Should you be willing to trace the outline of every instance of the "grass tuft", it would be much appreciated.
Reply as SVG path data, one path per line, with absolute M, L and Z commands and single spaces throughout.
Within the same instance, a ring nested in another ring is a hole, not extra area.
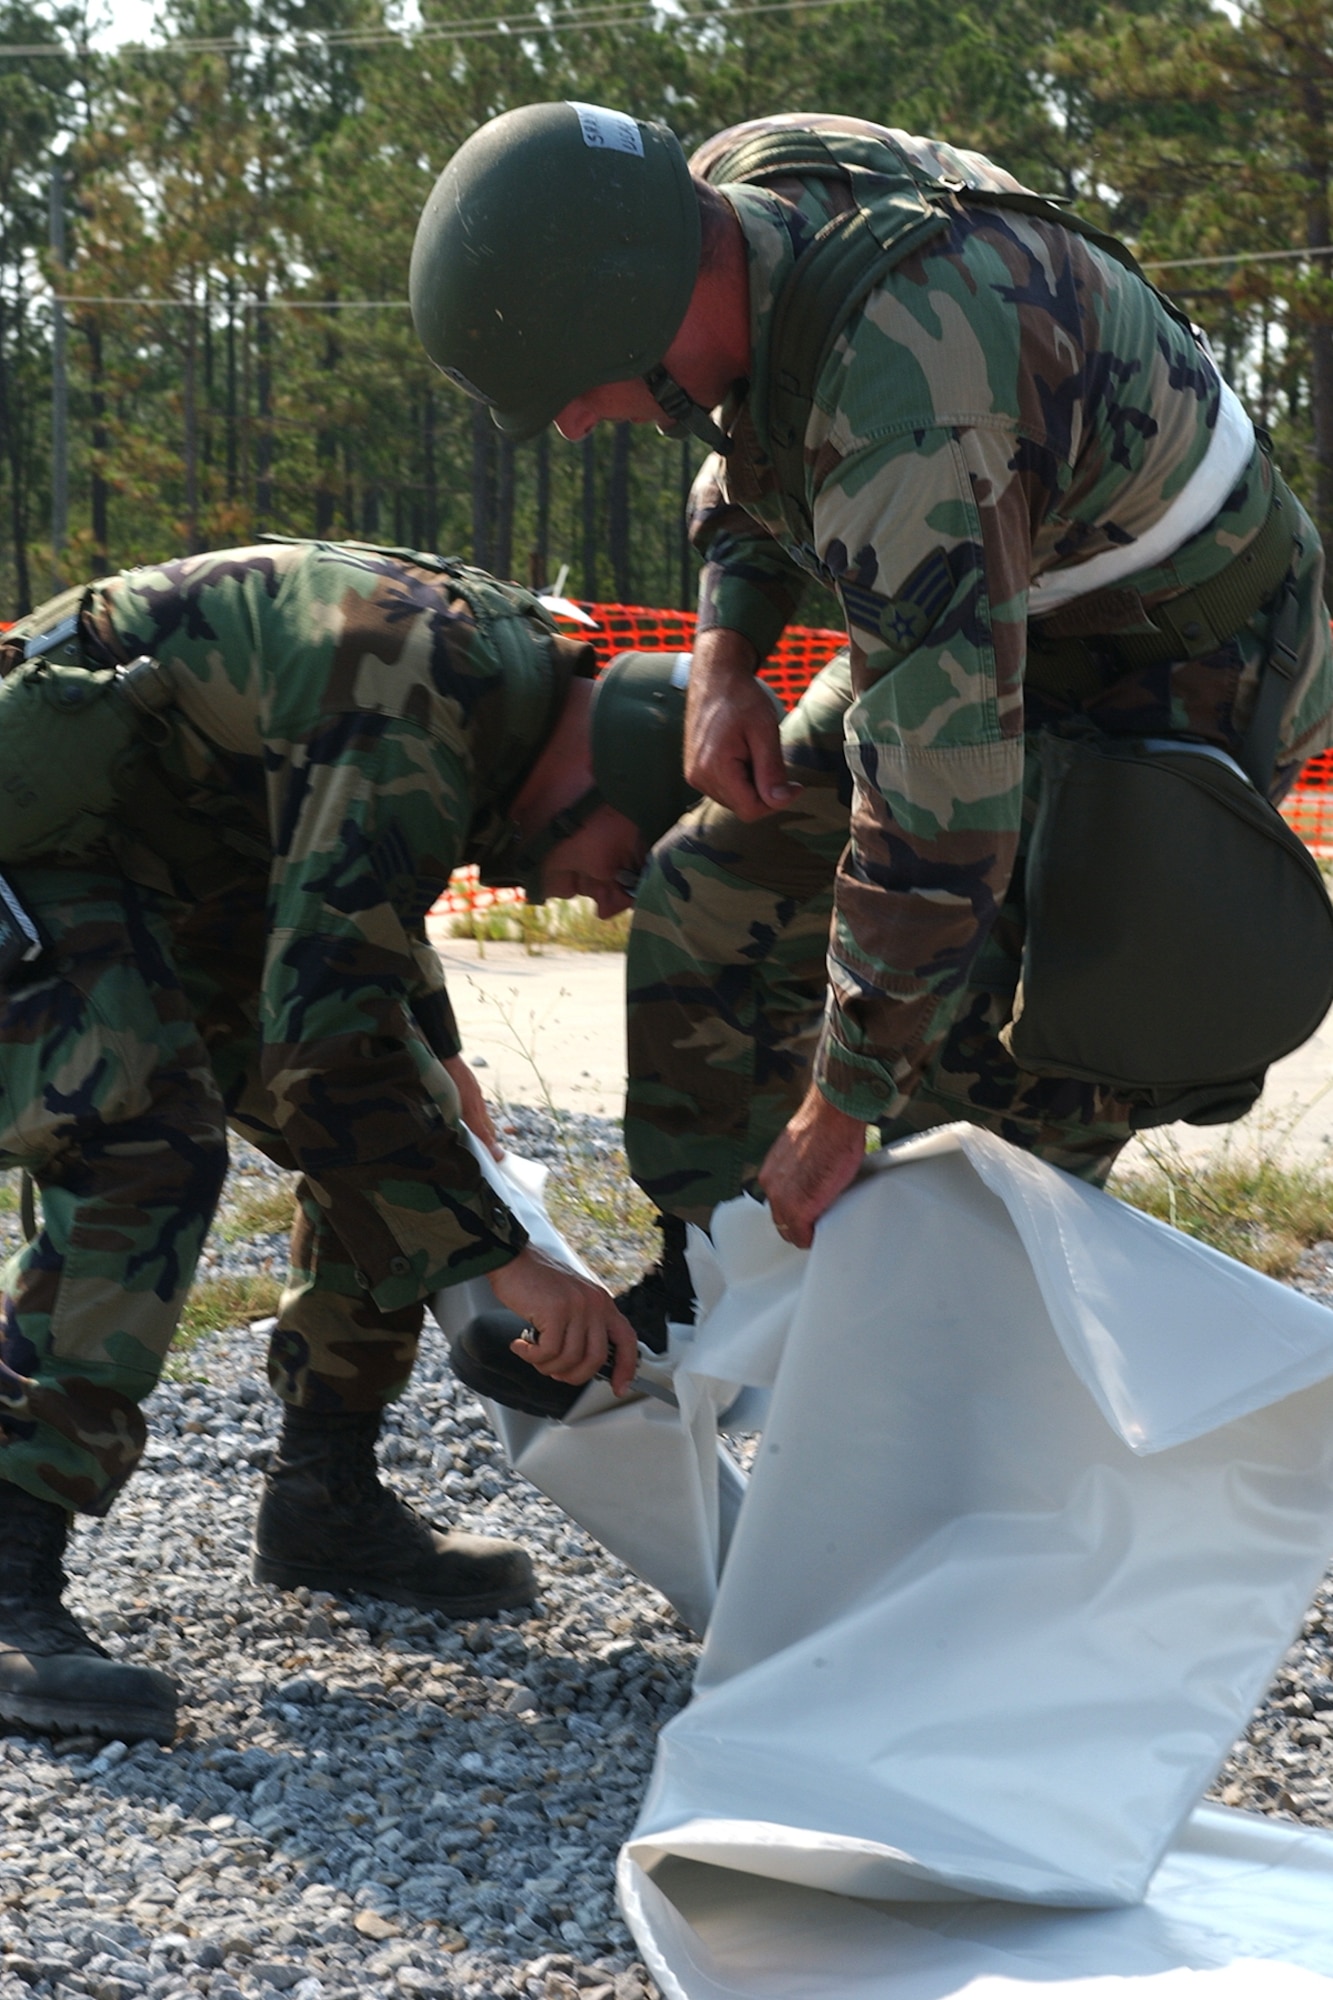
M 602 1281 L 614 1291 L 623 1284 L 626 1264 L 649 1264 L 660 1254 L 661 1244 L 654 1226 L 658 1210 L 629 1178 L 621 1155 L 612 1156 L 604 1170 L 595 1174 L 567 1145 L 565 1161 L 548 1183 L 544 1195 L 551 1220 Z
M 474 939 L 482 948 L 486 942 L 520 942 L 535 955 L 548 945 L 583 951 L 618 952 L 626 951 L 632 912 L 626 911 L 606 921 L 600 920 L 590 899 L 580 898 L 534 906 L 524 904 L 500 906 L 455 917 L 450 924 L 451 937 Z
M 293 1190 L 291 1184 L 276 1184 L 260 1175 L 237 1183 L 224 1212 L 219 1214 L 217 1225 L 218 1232 L 224 1242 L 232 1243 L 259 1235 L 290 1232 L 293 1213 Z
M 224 1329 L 243 1326 L 250 1320 L 276 1312 L 282 1287 L 280 1279 L 270 1273 L 241 1273 L 199 1278 L 189 1292 L 165 1370 L 168 1380 L 182 1380 L 193 1372 L 188 1365 L 190 1352 L 203 1336 Z
M 1258 1139 L 1236 1144 L 1227 1139 L 1215 1155 L 1187 1160 L 1174 1140 L 1143 1141 L 1150 1165 L 1117 1171 L 1110 1190 L 1131 1204 L 1276 1279 L 1290 1278 L 1305 1250 L 1333 1237 L 1333 1163 L 1299 1161 L 1277 1144 Z

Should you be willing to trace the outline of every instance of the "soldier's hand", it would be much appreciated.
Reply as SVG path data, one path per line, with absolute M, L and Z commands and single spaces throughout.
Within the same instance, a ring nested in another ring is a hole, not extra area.
M 601 1284 L 585 1279 L 530 1245 L 509 1264 L 490 1274 L 490 1285 L 501 1304 L 524 1319 L 537 1331 L 537 1342 L 515 1341 L 512 1350 L 543 1374 L 573 1385 L 582 1385 L 596 1375 L 613 1349 L 616 1360 L 610 1380 L 617 1395 L 627 1392 L 638 1365 L 637 1339 Z
M 489 1109 L 473 1070 L 461 1055 L 443 1060 L 443 1066 L 453 1082 L 459 1098 L 462 1121 L 497 1160 L 504 1158 L 504 1149 L 499 1141 Z
M 756 650 L 740 634 L 725 628 L 714 628 L 700 636 L 694 652 L 687 696 L 685 762 L 686 780 L 745 821 L 757 820 L 792 802 L 802 788 L 785 773 L 779 734 L 779 716 L 771 696 L 755 677 Z
M 779 1235 L 798 1248 L 810 1248 L 815 1223 L 854 1178 L 865 1157 L 865 1124 L 838 1110 L 812 1085 L 803 1103 L 768 1153 L 758 1176 Z

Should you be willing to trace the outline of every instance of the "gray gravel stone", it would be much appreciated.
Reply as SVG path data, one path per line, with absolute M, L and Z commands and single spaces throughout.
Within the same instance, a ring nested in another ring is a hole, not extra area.
M 476 1403 L 453 1383 L 438 1332 L 429 1326 L 411 1394 L 388 1415 L 382 1456 L 389 1480 L 429 1517 L 524 1541 L 538 1564 L 543 1596 L 535 1610 L 452 1624 L 415 1610 L 252 1585 L 247 1550 L 259 1479 L 278 1419 L 262 1376 L 263 1341 L 246 1328 L 222 1328 L 179 1355 L 149 1404 L 150 1444 L 143 1468 L 105 1522 L 79 1522 L 69 1556 L 73 1604 L 110 1652 L 163 1667 L 183 1685 L 182 1732 L 173 1748 L 0 1737 L 0 2000 L 59 1989 L 105 2000 L 263 2000 L 381 2000 L 386 1993 L 435 2000 L 519 2000 L 543 1956 L 583 1993 L 652 1993 L 614 1906 L 610 1871 L 650 1770 L 656 1730 L 686 1700 L 696 1647 L 666 1606 L 508 1469 Z M 610 1281 L 636 1276 L 651 1246 L 624 1233 L 606 1242 L 595 1215 L 623 1211 L 626 1182 L 613 1121 L 508 1110 L 509 1143 L 582 1190 L 561 1220 Z M 202 1275 L 283 1268 L 281 1234 L 226 1244 L 215 1230 Z M 289 1178 L 236 1143 L 222 1214 L 264 1182 Z
M 259 1476 L 277 1421 L 261 1372 L 263 1343 L 246 1328 L 225 1328 L 185 1352 L 151 1401 L 148 1459 L 105 1522 L 80 1524 L 71 1549 L 72 1599 L 109 1651 L 164 1667 L 184 1686 L 182 1734 L 173 1748 L 0 1738 L 0 2000 L 79 1990 L 99 2000 L 385 2000 L 651 2000 L 655 1993 L 614 1907 L 612 1869 L 650 1773 L 657 1729 L 685 1702 L 697 1648 L 667 1606 L 512 1473 L 477 1407 L 450 1377 L 439 1336 L 429 1329 L 411 1392 L 389 1415 L 383 1455 L 391 1482 L 430 1517 L 521 1539 L 535 1554 L 543 1589 L 534 1611 L 450 1624 L 418 1611 L 300 1591 L 284 1595 L 249 1583 L 248 1546 Z M 1217 1781 L 1225 1802 L 1333 1825 L 1333 1582 L 1323 1588 L 1271 1691 Z M 562 1224 L 610 1282 L 635 1276 L 652 1246 L 596 1217 L 626 1214 L 624 1166 L 613 1121 L 508 1110 L 513 1148 L 580 1180 L 582 1200 L 559 1202 Z M 280 1236 L 210 1246 L 211 1270 L 282 1269 Z M 1295 1283 L 1333 1304 L 1333 1240 L 1306 1254 Z M 278 1170 L 238 1145 L 224 1205 Z

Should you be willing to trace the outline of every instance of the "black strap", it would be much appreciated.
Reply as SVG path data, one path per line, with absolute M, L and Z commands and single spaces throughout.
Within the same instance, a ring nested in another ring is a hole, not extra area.
M 490 853 L 481 860 L 480 873 L 482 881 L 490 885 L 516 884 L 523 888 L 528 900 L 535 903 L 542 900 L 540 873 L 542 865 L 554 847 L 577 832 L 604 802 L 601 791 L 594 785 L 525 841 L 514 823 L 510 821 L 506 837 L 494 844 Z
M 641 378 L 668 421 L 662 428 L 664 435 L 678 437 L 687 431 L 710 449 L 726 456 L 732 451 L 732 441 L 702 406 L 694 401 L 666 369 L 664 364 L 659 363 Z
M 1282 723 L 1291 687 L 1299 667 L 1299 602 L 1292 572 L 1288 572 L 1272 614 L 1265 657 L 1262 663 L 1254 707 L 1238 761 L 1258 790 L 1267 796 L 1275 767 Z
M 1300 507 L 1275 468 L 1271 502 L 1260 532 L 1216 574 L 1166 603 L 1147 609 L 1132 590 L 1099 592 L 1029 627 L 1026 684 L 1048 698 L 1078 708 L 1126 674 L 1211 653 L 1235 636 L 1268 604 L 1270 608 L 1269 632 L 1252 717 L 1236 760 L 1265 796 L 1270 784 L 1291 683 L 1299 668 L 1299 606 L 1292 575 L 1302 550 Z M 1097 614 L 1110 612 L 1116 599 L 1127 616 L 1137 607 L 1140 621 L 1157 629 L 1096 632 Z M 1059 629 L 1076 615 L 1083 629 L 1079 634 Z
M 1028 683 L 1053 699 L 1077 704 L 1094 696 L 1121 675 L 1214 652 L 1234 636 L 1269 602 L 1291 568 L 1293 549 L 1300 541 L 1300 506 L 1275 470 L 1268 511 L 1257 533 L 1212 576 L 1167 601 L 1148 607 L 1130 583 L 1089 594 L 1045 618 L 1034 617 L 1029 627 Z

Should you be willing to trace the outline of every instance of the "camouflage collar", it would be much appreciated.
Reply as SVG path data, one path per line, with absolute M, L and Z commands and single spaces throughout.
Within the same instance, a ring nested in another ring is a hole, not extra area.
M 735 211 L 745 240 L 749 278 L 752 367 L 751 384 L 723 405 L 724 428 L 731 432 L 753 393 L 752 385 L 762 385 L 768 380 L 769 354 L 774 305 L 797 260 L 815 232 L 808 219 L 790 203 L 761 187 L 730 182 L 721 190 Z

